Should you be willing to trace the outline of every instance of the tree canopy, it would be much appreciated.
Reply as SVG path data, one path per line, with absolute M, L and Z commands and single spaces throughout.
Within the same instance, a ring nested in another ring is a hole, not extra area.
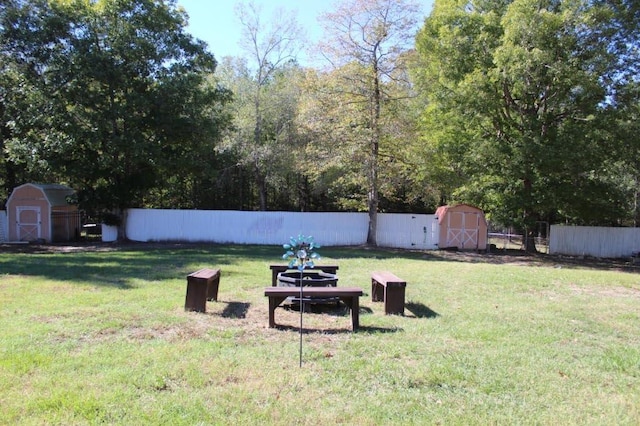
M 416 40 L 420 61 L 414 73 L 428 104 L 423 117 L 424 148 L 435 162 L 426 168 L 435 177 L 450 177 L 453 185 L 443 182 L 442 188 L 455 199 L 473 202 L 487 210 L 496 221 L 530 230 L 541 220 L 568 220 L 586 223 L 614 222 L 621 217 L 617 212 L 629 197 L 621 180 L 618 154 L 622 141 L 612 136 L 621 96 L 637 79 L 638 75 L 619 65 L 638 55 L 637 22 L 608 2 L 572 1 L 438 1 Z M 627 29 L 636 26 L 635 35 Z M 616 26 L 611 20 L 625 23 Z
M 95 211 L 134 207 L 369 211 L 369 244 L 375 244 L 377 212 L 433 212 L 440 204 L 466 202 L 483 208 L 492 222 L 520 228 L 530 235 L 538 222 L 601 225 L 637 225 L 640 220 L 640 68 L 640 5 L 630 0 L 436 0 L 432 12 L 420 26 L 418 5 L 410 0 L 340 0 L 321 20 L 326 31 L 319 46 L 312 46 L 328 60 L 326 68 L 305 67 L 295 60 L 303 39 L 295 17 L 283 11 L 269 22 L 252 2 L 237 6 L 244 56 L 222 58 L 220 65 L 212 53 L 217 50 L 185 32 L 189 16 L 172 0 L 4 0 L 0 7 L 0 198 L 5 201 L 11 189 L 27 181 L 64 183 L 76 189 L 83 209 Z
M 67 1 L 42 0 L 24 1 L 16 0 L 3 5 L 0 33 L 0 51 L 5 69 L 2 125 L 7 130 L 3 139 L 6 164 L 20 165 L 34 175 L 63 181 L 80 190 L 80 202 L 93 209 L 121 208 L 142 205 L 152 197 L 153 189 L 167 197 L 167 183 L 179 177 L 181 182 L 202 179 L 199 162 L 213 153 L 213 143 L 230 119 L 221 109 L 228 96 L 226 91 L 207 83 L 206 76 L 215 71 L 216 61 L 203 44 L 185 32 L 186 16 L 172 1 L 135 0 Z

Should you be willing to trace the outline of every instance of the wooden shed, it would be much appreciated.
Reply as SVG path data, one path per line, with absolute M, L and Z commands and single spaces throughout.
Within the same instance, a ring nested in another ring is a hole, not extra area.
M 462 250 L 486 250 L 488 241 L 487 239 L 488 235 L 487 223 L 483 211 L 476 207 L 465 204 L 449 205 L 439 207 L 436 211 L 436 218 L 439 224 L 439 240 L 438 245 L 440 249 L 455 248 Z
M 80 232 L 80 213 L 76 205 L 68 203 L 69 197 L 75 193 L 72 188 L 58 184 L 44 184 L 28 183 L 15 188 L 9 197 L 6 205 L 8 225 L 8 241 L 42 241 L 46 242 L 67 241 L 79 238 Z

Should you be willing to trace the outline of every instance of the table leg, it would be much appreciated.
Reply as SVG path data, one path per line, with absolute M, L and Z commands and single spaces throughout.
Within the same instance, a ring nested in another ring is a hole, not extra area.
M 356 331 L 359 327 L 359 296 L 354 296 L 352 299 L 352 320 L 353 330 Z
M 275 296 L 269 296 L 269 327 L 274 329 L 276 325 L 275 320 L 275 310 L 286 298 L 287 297 Z
M 359 296 L 353 296 L 349 297 L 347 296 L 341 298 L 347 306 L 349 306 L 351 310 L 352 324 L 352 328 L 355 332 L 359 327 Z

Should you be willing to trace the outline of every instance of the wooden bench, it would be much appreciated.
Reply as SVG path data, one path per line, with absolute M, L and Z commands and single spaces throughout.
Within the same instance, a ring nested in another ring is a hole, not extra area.
M 325 298 L 336 297 L 343 301 L 351 310 L 352 324 L 352 330 L 357 330 L 359 326 L 359 297 L 363 295 L 362 289 L 354 287 L 302 287 L 302 297 L 320 297 Z M 269 327 L 273 329 L 276 325 L 275 320 L 275 309 L 285 300 L 289 297 L 299 297 L 301 293 L 301 287 L 272 287 L 265 288 L 265 294 L 269 299 Z
M 206 301 L 209 300 L 217 301 L 220 276 L 220 269 L 215 269 L 203 268 L 187 276 L 187 288 L 185 302 L 185 310 L 189 311 L 206 312 Z
M 402 280 L 392 273 L 387 271 L 380 271 L 376 272 L 372 272 L 371 277 L 372 287 L 371 294 L 373 302 L 384 301 L 385 314 L 397 314 L 404 315 L 405 299 L 405 293 L 406 281 Z
M 295 268 L 291 268 L 287 265 L 277 264 L 271 264 L 270 268 L 272 272 L 272 286 L 277 286 L 277 278 L 279 273 L 288 271 L 289 270 L 296 270 Z M 305 271 L 315 270 L 319 270 L 323 272 L 332 274 L 336 274 L 340 266 L 334 265 L 316 265 L 312 268 L 305 269 Z

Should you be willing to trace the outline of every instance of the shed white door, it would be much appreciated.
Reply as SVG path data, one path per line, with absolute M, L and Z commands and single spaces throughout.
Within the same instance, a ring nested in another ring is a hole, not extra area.
M 16 208 L 16 215 L 17 221 L 16 226 L 18 241 L 34 241 L 41 238 L 41 214 L 40 207 L 34 206 L 20 206 Z
M 461 249 L 470 248 L 478 248 L 478 232 L 480 220 L 480 217 L 478 213 L 470 212 L 449 212 L 448 217 L 447 247 L 457 247 Z

